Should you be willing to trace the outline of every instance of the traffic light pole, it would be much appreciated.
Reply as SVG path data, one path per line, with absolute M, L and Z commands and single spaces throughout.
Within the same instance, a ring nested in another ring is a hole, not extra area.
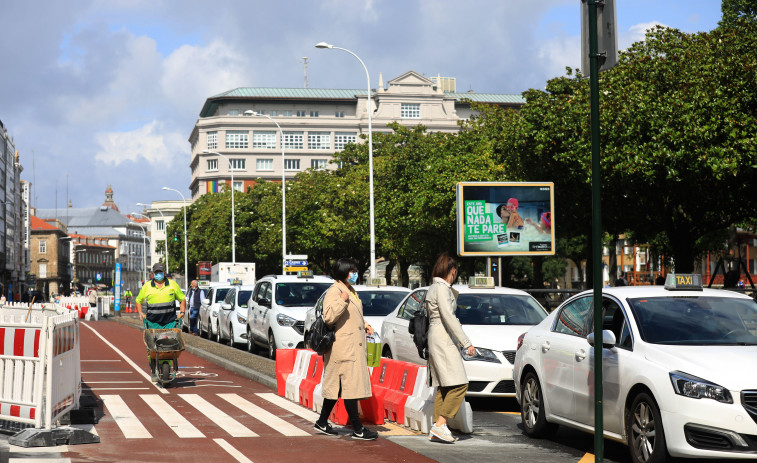
M 594 412 L 595 421 L 594 446 L 595 462 L 602 462 L 604 450 L 603 423 L 603 341 L 602 330 L 603 326 L 602 313 L 602 263 L 601 240 L 602 236 L 601 217 L 601 183 L 599 100 L 599 61 L 600 55 L 598 50 L 597 5 L 602 0 L 588 0 L 590 77 L 590 101 L 592 185 L 592 253 L 594 325 L 594 374 L 595 408 Z

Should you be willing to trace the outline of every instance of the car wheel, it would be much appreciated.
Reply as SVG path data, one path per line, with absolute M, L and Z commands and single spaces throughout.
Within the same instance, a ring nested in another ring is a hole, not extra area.
M 546 419 L 546 414 L 541 386 L 537 376 L 534 372 L 529 372 L 525 375 L 521 395 L 521 416 L 523 428 L 528 436 L 536 438 L 542 438 L 554 433 L 557 429 L 557 425 L 552 423 L 548 423 Z
M 252 338 L 251 332 L 248 327 L 247 332 L 247 351 L 252 354 L 254 354 L 256 350 L 255 344 Z
M 389 346 L 385 346 L 382 353 L 382 357 L 390 359 L 393 359 L 391 350 Z
M 627 443 L 634 463 L 661 463 L 667 460 L 667 452 L 664 431 L 660 413 L 655 400 L 650 394 L 643 392 L 635 397 L 626 418 Z
M 229 329 L 229 333 L 228 346 L 233 347 L 234 347 L 234 339 L 233 326 L 230 326 Z
M 276 347 L 274 334 L 271 332 L 269 332 L 268 339 L 268 355 L 270 359 L 275 359 L 276 355 Z
M 223 339 L 222 340 L 220 325 L 217 326 L 216 337 L 216 342 L 221 343 L 222 343 Z

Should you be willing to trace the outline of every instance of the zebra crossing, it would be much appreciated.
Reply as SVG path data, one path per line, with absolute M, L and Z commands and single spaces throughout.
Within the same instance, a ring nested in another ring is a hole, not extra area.
M 125 439 L 150 439 L 155 437 L 141 421 L 148 418 L 151 423 L 155 422 L 154 416 L 141 416 L 133 410 L 145 404 L 178 438 L 206 438 L 206 435 L 183 415 L 160 394 L 150 394 L 128 395 L 127 399 L 131 402 L 131 407 L 121 395 L 109 395 L 99 395 L 108 416 L 114 421 Z M 198 412 L 206 420 L 211 422 L 231 437 L 258 437 L 260 435 L 212 403 L 226 403 L 286 437 L 306 437 L 314 435 L 283 419 L 274 412 L 255 404 L 237 393 L 217 393 L 211 398 L 197 394 L 176 394 L 182 401 Z M 314 422 L 318 418 L 317 414 L 289 401 L 284 400 L 272 393 L 257 393 L 256 396 L 264 400 L 274 408 L 281 408 L 310 422 Z M 138 399 L 142 403 L 132 403 Z

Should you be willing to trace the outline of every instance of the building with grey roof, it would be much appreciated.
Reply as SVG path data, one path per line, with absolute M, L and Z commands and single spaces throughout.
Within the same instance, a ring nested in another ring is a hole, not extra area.
M 289 178 L 308 168 L 327 168 L 332 155 L 350 142 L 361 142 L 360 136 L 368 132 L 368 111 L 371 111 L 373 132 L 390 131 L 386 124 L 395 121 L 408 126 L 425 125 L 429 131 L 454 132 L 459 130 L 458 122 L 468 118 L 474 113 L 469 102 L 480 102 L 519 109 L 526 102 L 520 95 L 481 93 L 457 93 L 454 78 L 426 77 L 413 71 L 409 71 L 389 81 L 385 87 L 380 76 L 378 88 L 368 93 L 368 89 L 256 88 L 237 88 L 209 97 L 203 106 L 189 139 L 191 146 L 191 189 L 193 199 L 210 192 L 218 192 L 221 186 L 230 184 L 233 169 L 233 189 L 244 191 L 259 179 L 281 180 L 282 172 Z M 228 160 L 204 151 L 215 151 L 227 156 Z M 271 119 L 279 124 L 281 131 Z

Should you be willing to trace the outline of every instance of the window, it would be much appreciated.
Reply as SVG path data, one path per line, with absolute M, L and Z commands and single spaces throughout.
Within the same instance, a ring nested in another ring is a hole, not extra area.
M 398 312 L 397 317 L 403 319 L 412 320 L 413 316 L 420 306 L 422 301 L 425 296 L 426 290 L 420 290 L 411 294 L 402 306 Z
M 330 132 L 308 132 L 308 149 L 315 150 L 329 150 L 331 146 L 330 145 Z
M 270 112 L 270 116 L 274 117 L 279 115 L 279 111 L 277 110 L 271 110 Z
M 559 314 L 554 330 L 555 332 L 577 336 L 584 337 L 588 335 L 588 330 L 587 321 L 591 316 L 593 312 L 593 297 L 583 297 L 572 302 L 564 307 Z
M 297 117 L 305 117 L 306 115 L 306 111 L 300 110 L 299 109 L 296 113 Z
M 300 170 L 300 160 L 298 159 L 285 159 L 285 170 L 291 171 Z
M 226 131 L 226 148 L 248 148 L 248 143 L 249 135 L 247 131 Z
M 334 138 L 334 150 L 343 150 L 346 144 L 351 143 L 355 143 L 357 139 L 356 133 L 352 132 L 336 132 Z
M 216 159 L 209 159 L 211 160 L 207 160 L 207 170 L 210 171 L 217 171 L 218 169 L 218 160 Z
M 165 229 L 165 224 L 164 220 L 156 220 L 156 230 L 161 231 Z
M 45 254 L 46 252 L 46 240 L 40 240 L 39 243 L 39 253 L 41 254 Z
M 304 137 L 302 132 L 284 132 L 284 149 L 303 149 L 304 142 L 303 141 Z
M 231 109 L 233 110 L 229 110 L 228 113 L 229 116 L 238 116 L 239 114 L 239 110 L 237 109 Z
M 47 264 L 45 263 L 46 264 L 41 263 L 40 265 L 39 263 L 39 278 L 43 278 L 41 279 L 47 278 Z
M 233 184 L 234 191 L 235 190 L 239 192 L 243 192 L 243 182 L 241 181 L 235 181 Z
M 319 117 L 319 112 L 317 111 L 310 111 L 310 117 Z
M 218 144 L 217 131 L 212 131 L 214 132 L 207 132 L 207 148 L 213 150 L 218 148 Z
M 401 118 L 420 118 L 420 104 L 402 103 L 401 106 Z
M 336 111 L 335 113 L 335 117 L 340 118 L 344 118 L 344 111 Z
M 269 131 L 255 131 L 253 134 L 253 148 L 268 149 L 276 149 L 276 141 L 275 132 Z
M 256 170 L 259 171 L 272 171 L 273 169 L 273 159 L 257 159 L 256 162 Z
M 241 171 L 245 170 L 246 162 L 245 164 L 246 159 L 240 159 L 230 158 L 231 168 L 231 170 L 237 171 Z
M 314 159 L 312 160 L 311 161 L 311 168 L 316 169 L 323 169 L 327 168 L 328 160 L 324 159 Z
M 292 117 L 293 113 L 291 110 L 285 110 L 283 111 L 282 112 L 282 116 L 285 117 Z

